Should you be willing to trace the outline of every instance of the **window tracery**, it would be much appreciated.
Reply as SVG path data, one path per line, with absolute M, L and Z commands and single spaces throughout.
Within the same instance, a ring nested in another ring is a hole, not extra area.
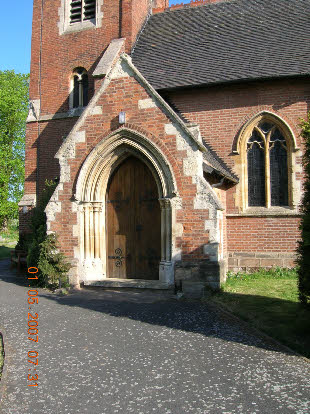
M 237 142 L 236 152 L 240 154 L 241 168 L 242 173 L 241 180 L 242 209 L 246 210 L 247 208 L 294 207 L 295 203 L 293 199 L 293 189 L 294 185 L 293 180 L 293 153 L 297 150 L 295 139 L 291 130 L 287 124 L 275 115 L 267 112 L 259 114 L 246 124 L 242 129 Z
M 282 133 L 276 125 L 263 121 L 254 127 L 252 133 L 247 143 L 248 186 L 248 206 L 267 206 L 269 197 L 271 206 L 288 206 L 288 166 L 287 147 L 286 140 Z

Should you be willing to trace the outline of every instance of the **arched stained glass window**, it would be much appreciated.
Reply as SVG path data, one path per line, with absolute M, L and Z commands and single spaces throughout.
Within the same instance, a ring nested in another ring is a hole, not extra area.
M 247 142 L 247 163 L 248 185 L 248 207 L 271 206 L 288 206 L 289 202 L 288 191 L 288 161 L 287 144 L 284 136 L 278 127 L 274 124 L 268 121 L 262 120 L 252 128 L 251 135 Z
M 271 206 L 288 206 L 288 171 L 287 152 L 287 148 L 285 139 L 279 130 L 275 129 L 271 135 L 270 142 L 270 171 L 271 193 Z
M 248 202 L 249 206 L 265 206 L 265 163 L 264 144 L 263 140 L 255 130 L 254 130 L 250 139 L 248 142 L 248 150 L 247 154 L 248 164 Z

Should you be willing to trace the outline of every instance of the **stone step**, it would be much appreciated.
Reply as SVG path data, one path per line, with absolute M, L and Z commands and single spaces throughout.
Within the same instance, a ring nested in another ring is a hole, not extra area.
M 85 287 L 94 287 L 117 288 L 126 288 L 145 289 L 168 290 L 173 290 L 175 286 L 168 285 L 167 283 L 156 280 L 129 279 L 125 279 L 109 278 L 109 279 L 93 281 L 85 281 L 84 284 Z

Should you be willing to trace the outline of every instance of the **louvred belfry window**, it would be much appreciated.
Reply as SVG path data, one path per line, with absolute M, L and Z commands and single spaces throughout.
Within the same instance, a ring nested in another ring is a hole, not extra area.
M 247 162 L 248 184 L 248 207 L 263 206 L 267 207 L 272 206 L 288 206 L 289 202 L 288 197 L 288 152 L 286 140 L 278 127 L 270 122 L 260 121 L 253 129 L 247 144 Z
M 96 15 L 96 0 L 72 0 L 70 4 L 70 23 L 75 23 L 95 19 Z

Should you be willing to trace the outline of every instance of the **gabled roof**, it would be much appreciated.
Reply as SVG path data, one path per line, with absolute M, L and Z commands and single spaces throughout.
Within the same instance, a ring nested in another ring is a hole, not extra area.
M 102 76 L 102 70 L 106 72 L 103 82 L 92 98 L 80 117 L 62 144 L 55 156 L 55 158 L 62 160 L 68 158 L 73 158 L 75 155 L 75 143 L 82 142 L 85 138 L 85 131 L 80 130 L 89 116 L 94 115 L 95 108 L 99 99 L 105 92 L 109 86 L 112 79 L 122 77 L 122 71 L 125 76 L 133 76 L 139 84 L 144 88 L 157 105 L 165 114 L 174 126 L 178 127 L 203 154 L 208 150 L 204 144 L 191 132 L 187 125 L 143 76 L 133 64 L 131 57 L 124 53 L 118 56 L 119 51 L 117 47 L 108 59 L 104 55 L 98 66 L 98 72 L 96 76 Z M 111 50 L 108 48 L 106 53 L 110 55 Z
M 239 179 L 236 174 L 234 174 L 226 164 L 210 147 L 203 139 L 203 143 L 207 149 L 207 151 L 203 153 L 204 162 L 203 167 L 204 171 L 210 173 L 214 172 L 219 175 L 225 178 L 233 183 L 238 183 Z
M 156 90 L 221 83 L 310 75 L 310 0 L 231 0 L 197 7 L 166 11 L 151 16 L 140 35 L 132 53 L 133 63 Z

